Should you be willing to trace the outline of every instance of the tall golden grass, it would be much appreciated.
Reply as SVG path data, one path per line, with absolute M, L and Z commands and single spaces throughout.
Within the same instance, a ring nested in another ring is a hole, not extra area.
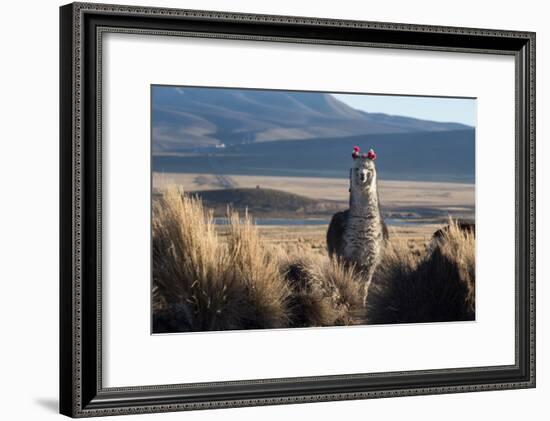
M 475 319 L 475 237 L 473 233 L 460 229 L 455 221 L 451 219 L 441 238 L 433 241 L 426 253 L 419 255 L 410 252 L 405 242 L 398 239 L 391 242 L 386 249 L 382 262 L 371 283 L 367 300 L 367 323 L 374 324 L 462 321 Z
M 336 259 L 331 259 L 303 250 L 297 255 L 284 257 L 281 262 L 281 270 L 290 286 L 292 291 L 290 305 L 291 325 L 295 327 L 348 325 L 361 323 L 364 318 L 364 311 L 362 303 L 364 281 L 354 267 L 345 264 Z
M 365 284 L 360 272 L 350 265 L 303 249 L 292 253 L 270 247 L 263 242 L 249 214 L 241 215 L 228 209 L 228 226 L 223 237 L 217 234 L 212 213 L 205 209 L 201 201 L 172 187 L 167 189 L 154 201 L 152 222 L 153 242 L 153 332 L 167 332 L 325 326 L 373 323 L 390 323 L 471 319 L 474 313 L 475 256 L 473 235 L 461 231 L 453 223 L 429 253 L 419 256 L 412 253 L 403 241 L 395 239 L 388 244 L 381 264 L 370 287 L 366 308 L 363 303 Z
M 273 259 L 261 245 L 259 237 L 249 217 L 242 220 L 234 213 L 229 213 L 230 229 L 229 242 L 222 242 L 216 233 L 212 213 L 205 210 L 200 200 L 182 193 L 175 188 L 169 188 L 154 202 L 152 227 L 153 235 L 153 280 L 154 290 L 153 311 L 159 331 L 192 331 L 282 327 L 287 325 L 286 301 L 289 294 L 289 290 Z
M 243 320 L 246 328 L 268 328 L 283 327 L 287 325 L 289 320 L 287 305 L 290 293 L 290 289 L 280 273 L 277 255 L 267 248 L 263 246 L 257 230 L 248 213 L 241 220 L 237 212 L 228 210 L 229 232 L 227 239 L 228 261 L 229 265 L 228 270 L 239 284 L 243 285 L 246 291 L 248 307 L 250 311 Z

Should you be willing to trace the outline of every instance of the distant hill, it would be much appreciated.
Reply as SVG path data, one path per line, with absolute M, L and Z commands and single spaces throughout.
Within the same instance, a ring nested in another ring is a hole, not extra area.
M 464 182 L 473 182 L 475 175 L 475 133 L 473 129 L 447 131 L 421 132 L 353 136 L 340 138 L 322 138 L 302 140 L 264 142 L 246 145 L 231 145 L 223 149 L 214 149 L 185 156 L 153 156 L 153 170 L 157 172 L 211 173 L 218 174 L 329 177 L 346 178 L 351 164 L 351 150 L 354 145 L 359 145 L 365 150 L 373 146 L 378 154 L 377 165 L 380 179 L 389 179 Z
M 368 113 L 354 109 L 327 93 L 233 89 L 154 86 L 152 93 L 152 145 L 154 154 L 175 154 L 208 147 L 238 145 L 287 140 L 299 140 L 327 138 L 333 139 L 359 135 L 398 134 L 420 132 L 441 132 L 472 129 L 468 126 L 456 123 L 443 123 L 377 113 Z
M 216 216 L 226 216 L 227 205 L 243 213 L 246 209 L 254 216 L 264 216 L 275 215 L 279 217 L 295 216 L 299 214 L 306 216 L 314 216 L 330 214 L 342 208 L 341 204 L 309 198 L 295 194 L 273 189 L 259 188 L 234 188 L 236 189 L 211 190 L 190 192 L 189 194 L 194 195 L 202 199 L 204 203 L 208 208 L 213 209 Z

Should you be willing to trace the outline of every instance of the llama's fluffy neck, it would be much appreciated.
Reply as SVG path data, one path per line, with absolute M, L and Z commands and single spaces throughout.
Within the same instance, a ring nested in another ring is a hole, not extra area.
M 379 200 L 376 180 L 373 180 L 372 185 L 364 189 L 359 185 L 352 184 L 350 191 L 350 216 L 367 217 L 379 216 Z
M 371 280 L 375 269 L 379 261 L 382 248 L 383 234 L 383 224 L 379 207 L 379 200 L 376 182 L 375 178 L 369 187 L 364 188 L 358 183 L 353 183 L 350 192 L 350 208 L 344 235 L 344 249 L 343 256 L 348 260 L 358 265 L 364 272 L 367 287 Z

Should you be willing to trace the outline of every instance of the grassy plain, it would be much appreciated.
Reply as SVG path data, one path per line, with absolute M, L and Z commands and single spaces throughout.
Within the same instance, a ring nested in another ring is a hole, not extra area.
M 475 207 L 475 189 L 473 184 L 450 183 L 392 180 L 381 180 L 378 186 L 383 213 L 389 222 L 390 235 L 406 240 L 412 250 L 423 250 L 434 232 L 447 222 L 449 216 L 455 218 L 474 219 Z M 153 173 L 153 189 L 162 189 L 176 184 L 188 192 L 214 190 L 222 188 L 253 188 L 257 187 L 274 189 L 288 192 L 315 199 L 336 202 L 344 209 L 347 205 L 349 196 L 347 179 L 331 178 L 257 176 L 171 173 Z M 266 242 L 279 245 L 290 251 L 302 248 L 310 249 L 319 254 L 325 254 L 325 245 L 326 225 L 280 225 L 276 226 L 258 226 L 259 232 Z M 222 226 L 217 228 L 223 236 L 225 228 Z
M 448 231 L 429 249 L 415 249 L 410 242 L 394 236 L 386 246 L 380 265 L 372 282 L 365 279 L 360 267 L 349 265 L 337 259 L 328 259 L 323 246 L 313 247 L 321 229 L 301 230 L 299 235 L 286 227 L 260 231 L 251 218 L 229 210 L 227 224 L 223 226 L 214 223 L 213 215 L 194 195 L 183 195 L 176 187 L 162 191 L 153 201 L 153 333 L 219 330 L 330 326 L 360 324 L 402 323 L 473 320 L 475 316 L 475 240 L 472 234 L 461 230 L 452 222 Z M 275 239 L 281 234 L 284 247 L 268 242 L 267 238 Z M 290 248 L 289 238 L 300 239 Z

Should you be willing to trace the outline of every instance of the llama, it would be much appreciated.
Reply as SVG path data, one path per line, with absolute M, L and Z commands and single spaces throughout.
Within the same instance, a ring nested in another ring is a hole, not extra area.
M 377 176 L 375 163 L 376 155 L 372 149 L 366 154 L 359 155 L 359 147 L 355 147 L 352 156 L 354 160 L 350 173 L 350 196 L 349 209 L 333 215 L 327 233 L 327 246 L 330 257 L 335 255 L 347 262 L 355 265 L 362 272 L 365 279 L 364 294 L 364 302 L 366 302 L 367 291 L 375 271 L 381 259 L 384 244 L 388 237 L 388 231 L 381 215 L 377 185 Z

